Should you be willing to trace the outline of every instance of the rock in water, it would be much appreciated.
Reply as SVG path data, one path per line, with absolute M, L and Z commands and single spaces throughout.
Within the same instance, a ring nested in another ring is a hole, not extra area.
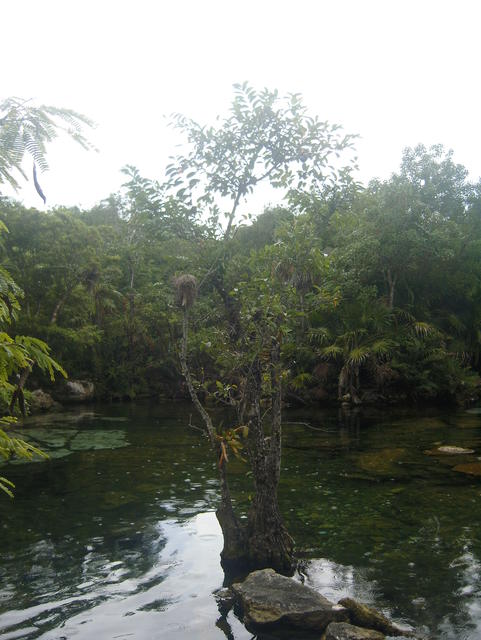
M 64 382 L 58 392 L 60 399 L 66 402 L 87 402 L 94 399 L 95 391 L 93 382 L 86 380 L 69 380 Z
M 231 588 L 222 588 L 213 593 L 216 600 L 220 613 L 225 616 L 230 610 L 233 606 L 235 602 L 235 596 Z
M 435 449 L 424 451 L 428 455 L 464 455 L 476 453 L 473 449 L 464 448 L 456 446 L 448 445 L 440 446 Z
M 332 622 L 327 628 L 325 635 L 325 640 L 384 640 L 386 636 L 382 633 L 378 631 L 363 628 L 346 623 L 336 623 Z
M 51 395 L 47 393 L 40 389 L 38 389 L 31 392 L 30 407 L 33 411 L 47 411 L 53 408 L 56 408 L 60 406 L 59 404 L 55 402 Z
M 473 451 L 475 450 L 456 446 L 441 446 L 437 448 L 439 452 L 442 453 L 450 455 L 454 455 L 471 454 L 475 452 Z
M 338 602 L 348 610 L 350 621 L 355 625 L 369 629 L 375 630 L 390 636 L 396 636 L 415 637 L 412 632 L 400 629 L 379 612 L 373 608 L 358 602 L 351 598 L 343 598 Z
M 295 628 L 321 632 L 332 622 L 348 621 L 348 611 L 342 606 L 336 605 L 325 598 L 316 591 L 290 578 L 285 577 L 270 569 L 265 569 L 253 572 L 241 583 L 232 584 L 232 590 L 236 596 L 236 600 L 243 612 L 244 622 L 247 626 L 262 627 L 275 625 L 290 626 Z
M 454 471 L 461 472 L 469 475 L 476 476 L 481 476 L 481 462 L 472 462 L 474 463 L 469 463 L 457 465 L 453 468 Z

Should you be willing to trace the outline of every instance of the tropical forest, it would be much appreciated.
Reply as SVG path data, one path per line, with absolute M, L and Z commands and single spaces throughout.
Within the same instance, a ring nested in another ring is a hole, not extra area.
M 375 639 L 405 637 L 475 640 L 481 630 L 481 540 L 479 536 L 481 457 L 481 182 L 471 181 L 467 170 L 443 144 L 406 147 L 389 177 L 362 182 L 356 176 L 356 136 L 310 112 L 301 96 L 244 84 L 234 85 L 231 107 L 210 126 L 176 113 L 169 123 L 179 140 L 178 152 L 155 180 L 130 165 L 123 167 L 123 186 L 90 208 L 50 206 L 42 185 L 50 144 L 57 135 L 68 135 L 89 151 L 90 119 L 74 111 L 9 98 L 0 104 L 0 188 L 27 182 L 40 204 L 32 209 L 10 195 L 0 195 L 0 356 L 2 541 L 0 548 L 0 638 L 250 638 Z

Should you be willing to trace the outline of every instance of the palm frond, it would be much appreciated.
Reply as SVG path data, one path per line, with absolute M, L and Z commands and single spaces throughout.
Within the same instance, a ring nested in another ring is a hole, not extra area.
M 347 361 L 348 365 L 360 366 L 366 362 L 371 355 L 371 350 L 366 346 L 359 346 L 351 350 L 348 356 Z
M 335 359 L 343 355 L 343 350 L 339 345 L 333 344 L 328 346 L 321 349 L 319 353 L 323 358 L 330 359 Z
M 330 339 L 330 334 L 329 330 L 325 327 L 316 327 L 318 328 L 313 328 L 309 330 L 309 342 L 313 344 L 322 344 L 326 342 L 326 341 Z
M 417 336 L 425 338 L 426 337 L 433 334 L 438 333 L 438 330 L 432 325 L 426 322 L 417 321 L 413 323 L 413 328 L 414 332 Z

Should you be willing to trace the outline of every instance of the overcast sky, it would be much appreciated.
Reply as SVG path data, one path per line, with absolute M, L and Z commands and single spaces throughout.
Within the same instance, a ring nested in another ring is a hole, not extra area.
M 476 0 L 334 0 L 114 0 L 67 0 L 4 0 L 1 4 L 2 35 L 1 40 L 0 98 L 16 96 L 80 111 L 96 121 L 97 127 L 90 137 L 100 152 L 90 154 L 70 143 L 56 144 L 49 155 L 51 171 L 40 178 L 50 206 L 59 204 L 89 206 L 117 190 L 122 182 L 121 166 L 135 164 L 144 176 L 161 179 L 169 155 L 173 153 L 177 134 L 167 128 L 165 116 L 178 111 L 203 123 L 227 112 L 232 95 L 232 84 L 246 80 L 255 87 L 302 93 L 310 112 L 361 135 L 357 145 L 361 180 L 388 176 L 398 168 L 404 146 L 440 143 L 454 150 L 456 160 L 467 167 L 473 180 L 481 177 L 480 78 L 480 42 L 481 4 Z M 18 195 L 26 204 L 44 208 L 29 182 Z

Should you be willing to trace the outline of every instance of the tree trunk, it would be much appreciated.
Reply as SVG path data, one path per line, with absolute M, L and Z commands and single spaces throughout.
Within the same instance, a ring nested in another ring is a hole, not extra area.
M 217 275 L 213 280 L 214 286 L 222 299 L 226 312 L 227 318 L 229 325 L 229 334 L 232 341 L 236 342 L 239 338 L 241 334 L 241 330 L 239 314 L 239 310 L 236 302 L 225 289 L 221 278 Z
M 221 554 L 221 564 L 226 571 L 235 573 L 246 564 L 247 557 L 246 528 L 241 524 L 234 511 L 230 495 L 226 470 L 226 463 L 224 460 L 220 466 L 221 503 L 216 512 L 216 516 L 221 527 L 223 535 L 224 545 Z
M 273 339 L 270 356 L 271 398 L 271 421 L 270 436 L 266 435 L 261 411 L 262 373 L 259 357 L 254 360 L 245 390 L 245 403 L 249 429 L 248 438 L 248 454 L 254 478 L 255 494 L 248 516 L 247 526 L 240 521 L 234 511 L 228 485 L 225 456 L 222 455 L 222 440 L 218 437 L 210 416 L 202 405 L 194 388 L 187 361 L 188 326 L 189 308 L 183 306 L 183 333 L 180 357 L 182 371 L 192 400 L 204 423 L 206 433 L 218 458 L 221 492 L 221 502 L 216 514 L 223 533 L 224 547 L 221 554 L 222 566 L 228 571 L 250 570 L 269 567 L 286 574 L 292 574 L 294 569 L 293 541 L 283 523 L 278 506 L 277 491 L 280 475 L 281 453 L 281 409 L 280 346 L 277 339 Z
M 388 285 L 388 306 L 389 310 L 393 310 L 394 304 L 395 289 L 396 283 L 397 278 L 395 274 L 393 275 L 389 267 L 385 273 L 385 277 Z
M 271 567 L 282 573 L 292 574 L 294 568 L 293 541 L 286 529 L 279 512 L 277 492 L 280 475 L 281 455 L 281 410 L 280 345 L 275 338 L 271 350 L 271 430 L 269 438 L 265 433 L 260 404 L 261 392 L 261 367 L 258 357 L 252 368 L 252 383 L 250 387 L 251 412 L 249 423 L 249 456 L 254 479 L 255 493 L 248 517 L 247 542 L 248 550 L 247 557 L 250 568 Z
M 248 549 L 247 556 L 249 567 L 257 569 L 269 567 L 281 573 L 292 575 L 295 565 L 293 554 L 293 541 L 284 524 L 278 508 L 277 489 L 272 483 L 260 484 L 256 483 L 256 493 L 249 514 L 247 534 L 247 545 Z M 268 468 L 266 476 L 270 476 Z
M 14 415 L 15 405 L 17 401 L 23 417 L 27 416 L 26 415 L 25 402 L 23 389 L 26 382 L 31 372 L 31 367 L 29 366 L 23 369 L 18 376 L 17 384 L 12 396 L 9 407 L 9 411 L 11 415 Z
M 128 309 L 126 326 L 127 332 L 127 359 L 128 363 L 127 374 L 129 389 L 129 391 L 132 395 L 134 378 L 134 355 L 135 351 L 134 347 L 135 327 L 135 302 L 134 279 L 135 273 L 133 260 L 130 256 L 128 260 L 129 274 L 129 292 L 127 293 L 128 305 Z
M 58 314 L 60 310 L 67 300 L 69 296 L 72 289 L 68 289 L 60 299 L 59 299 L 54 308 L 50 319 L 50 324 L 56 324 Z
M 188 306 L 183 306 L 182 341 L 180 357 L 182 373 L 184 377 L 193 403 L 204 423 L 206 434 L 214 451 L 220 461 L 219 470 L 221 493 L 221 503 L 215 512 L 223 533 L 224 545 L 221 555 L 222 566 L 227 570 L 235 570 L 246 562 L 245 527 L 242 526 L 233 509 L 228 483 L 225 459 L 221 459 L 220 452 L 220 445 L 217 441 L 215 429 L 210 416 L 200 401 L 193 384 L 187 360 L 188 331 L 189 311 Z

